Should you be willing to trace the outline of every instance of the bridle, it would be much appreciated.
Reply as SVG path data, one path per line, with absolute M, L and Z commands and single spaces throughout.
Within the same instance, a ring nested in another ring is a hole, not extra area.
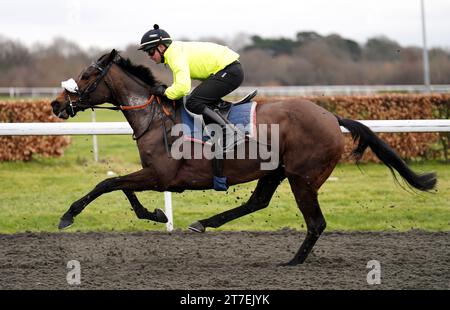
M 86 70 L 92 67 L 99 71 L 100 73 L 94 81 L 90 83 L 82 90 L 76 89 L 75 92 L 78 96 L 78 100 L 72 100 L 67 90 L 68 103 L 65 108 L 65 110 L 70 117 L 74 117 L 78 111 L 83 111 L 87 109 L 96 109 L 119 110 L 124 111 L 142 109 L 155 102 L 160 106 L 164 115 L 173 121 L 173 115 L 162 102 L 162 98 L 158 96 L 151 94 L 144 104 L 133 106 L 125 105 L 121 105 L 110 107 L 96 106 L 87 104 L 90 100 L 90 94 L 95 91 L 100 83 L 104 80 L 105 83 L 112 95 L 114 91 L 105 78 L 113 63 L 117 64 L 120 69 L 122 67 L 117 63 L 121 57 L 118 53 L 114 58 L 108 62 L 108 63 L 104 68 L 99 61 L 90 65 Z M 137 134 L 133 132 L 133 139 L 137 140 L 148 131 L 152 122 L 155 113 L 153 113 L 144 131 Z M 142 81 L 125 70 L 122 69 L 123 72 L 137 83 L 147 87 L 149 86 Z M 167 150 L 167 133 L 165 129 L 165 125 L 163 123 L 163 131 Z M 175 109 L 176 104 L 173 100 L 173 108 Z
M 98 86 L 105 78 L 113 63 L 117 63 L 116 59 L 120 59 L 121 57 L 118 53 L 113 60 L 109 61 L 109 63 L 104 67 L 100 66 L 100 62 L 96 62 L 90 65 L 88 68 L 92 67 L 98 70 L 100 73 L 94 81 L 90 83 L 82 90 L 77 89 L 75 92 L 78 96 L 78 100 L 72 100 L 68 92 L 66 92 L 68 102 L 65 109 L 67 113 L 70 117 L 74 117 L 78 111 L 83 111 L 87 109 L 92 109 L 123 110 L 130 110 L 141 109 L 146 107 L 156 100 L 160 105 L 161 101 L 161 98 L 155 95 L 151 95 L 144 104 L 135 106 L 120 105 L 112 107 L 108 107 L 98 106 L 87 104 L 90 100 L 90 94 L 96 90 Z M 114 93 L 112 89 L 105 79 L 105 83 L 111 93 Z

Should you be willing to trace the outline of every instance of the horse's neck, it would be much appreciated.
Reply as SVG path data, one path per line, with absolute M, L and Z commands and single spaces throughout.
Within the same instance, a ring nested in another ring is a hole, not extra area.
M 150 98 L 150 87 L 146 87 L 138 84 L 121 71 L 113 83 L 114 95 L 114 104 L 126 106 L 137 106 L 142 105 Z M 150 121 L 152 116 L 152 110 L 150 106 L 142 109 L 130 110 L 129 111 L 123 110 L 122 112 L 135 133 L 140 132 L 148 127 Z
M 151 103 L 147 107 L 135 110 L 123 111 L 123 113 L 136 136 L 138 136 L 143 132 L 150 131 L 158 122 L 158 115 L 166 113 L 169 111 L 172 115 L 167 118 L 174 120 L 174 123 L 178 123 L 180 116 L 181 101 L 174 104 L 174 102 L 166 98 L 162 103 L 165 107 L 164 109 L 160 106 L 154 106 L 156 102 Z M 137 106 L 142 105 L 150 98 L 150 86 L 147 87 L 138 83 L 122 71 L 118 71 L 113 86 L 115 93 L 115 105 Z

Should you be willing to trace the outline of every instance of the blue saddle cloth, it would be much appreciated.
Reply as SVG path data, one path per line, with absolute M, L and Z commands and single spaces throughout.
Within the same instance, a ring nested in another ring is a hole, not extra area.
M 228 116 L 228 120 L 242 131 L 249 137 L 253 137 L 254 133 L 254 127 L 256 119 L 255 112 L 257 103 L 254 101 L 246 103 L 237 105 L 232 105 Z M 203 132 L 202 123 L 199 121 L 194 121 L 194 119 L 186 110 L 182 105 L 181 110 L 182 121 L 184 125 L 184 130 L 183 135 L 188 139 L 195 142 L 204 143 L 211 138 Z

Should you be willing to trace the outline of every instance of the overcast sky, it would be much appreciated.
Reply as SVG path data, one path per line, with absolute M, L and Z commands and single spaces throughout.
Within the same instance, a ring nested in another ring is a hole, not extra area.
M 105 48 L 122 48 L 131 43 L 139 43 L 141 36 L 156 23 L 171 34 L 174 39 L 187 38 L 196 39 L 214 36 L 229 39 L 241 32 L 269 37 L 281 36 L 293 38 L 298 31 L 315 31 L 323 35 L 334 33 L 361 43 L 374 36 L 384 35 L 404 46 L 414 45 L 422 46 L 422 38 L 420 0 L 223 0 L 219 1 L 207 0 L 159 0 L 155 1 L 131 0 L 124 1 L 102 0 L 42 0 L 36 1 L 15 0 L 3 2 L 1 6 L 0 34 L 8 38 L 20 40 L 24 44 L 30 45 L 36 42 L 48 42 L 58 35 L 78 43 L 84 47 L 95 46 Z M 450 0 L 425 0 L 425 5 L 428 46 L 450 48 Z

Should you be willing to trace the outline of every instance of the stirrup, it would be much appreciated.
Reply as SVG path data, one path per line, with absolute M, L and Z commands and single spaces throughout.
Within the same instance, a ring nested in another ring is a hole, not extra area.
M 219 147 L 222 151 L 222 153 L 227 153 L 233 150 L 234 150 L 235 147 L 239 145 L 243 142 L 245 142 L 245 134 L 239 129 L 233 125 L 232 124 L 228 124 L 224 126 L 222 126 L 223 134 L 217 141 Z M 227 145 L 223 145 L 223 135 L 225 135 L 225 144 Z

